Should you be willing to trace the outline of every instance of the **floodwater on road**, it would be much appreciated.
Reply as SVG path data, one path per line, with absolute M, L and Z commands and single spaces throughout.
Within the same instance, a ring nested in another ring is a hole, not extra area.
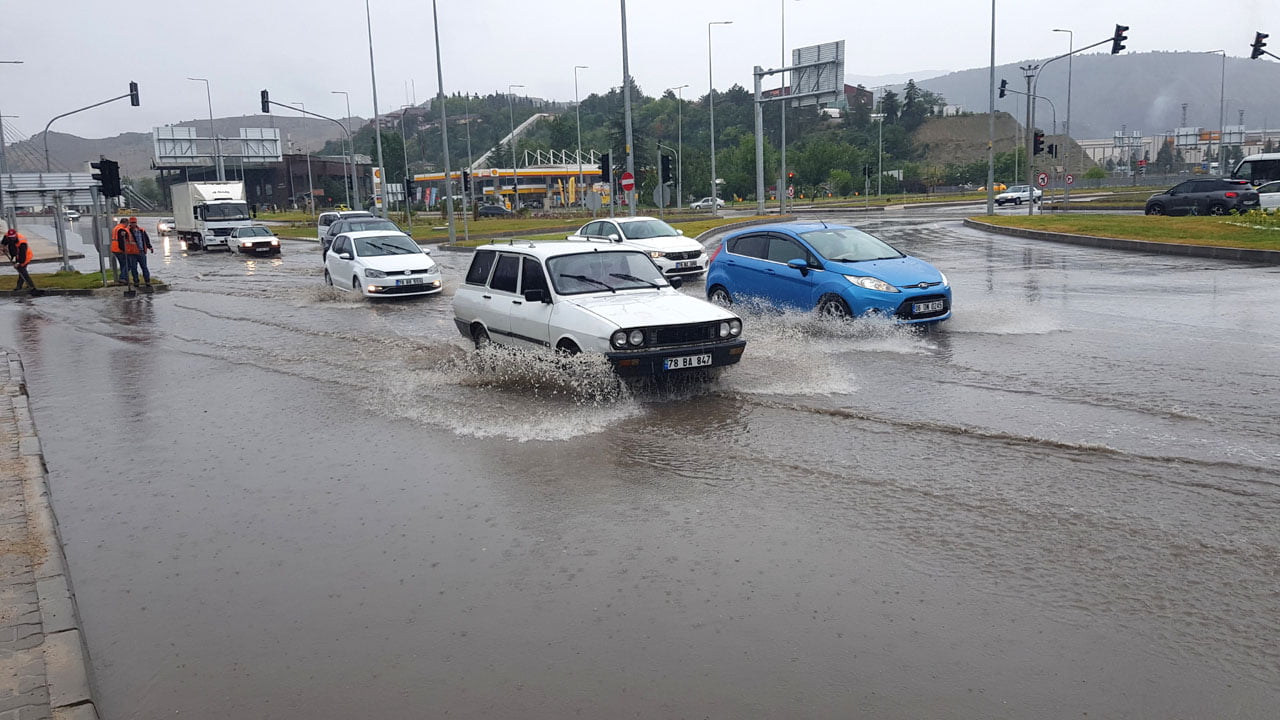
M 9 303 L 0 312 L 0 342 L 21 352 L 105 718 L 577 717 L 874 718 L 1269 717 L 1280 704 L 1280 424 L 1274 419 L 1280 388 L 1280 269 L 1074 247 L 982 234 L 936 212 L 850 220 L 945 270 L 954 288 L 955 318 L 931 332 L 873 322 L 829 323 L 805 314 L 746 313 L 744 360 L 707 383 L 619 383 L 600 360 L 560 362 L 537 353 L 474 352 L 453 327 L 449 301 L 469 256 L 437 251 L 447 283 L 441 296 L 370 302 L 324 286 L 315 245 L 288 242 L 280 259 L 194 254 L 164 244 L 150 264 L 174 291 L 135 299 L 46 297 Z

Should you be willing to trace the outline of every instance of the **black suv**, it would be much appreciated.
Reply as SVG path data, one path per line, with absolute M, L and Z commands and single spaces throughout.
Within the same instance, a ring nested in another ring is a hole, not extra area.
M 1162 193 L 1150 196 L 1144 209 L 1147 215 L 1224 215 L 1234 210 L 1242 213 L 1259 207 L 1259 195 L 1247 180 L 1220 178 L 1200 178 L 1185 181 Z

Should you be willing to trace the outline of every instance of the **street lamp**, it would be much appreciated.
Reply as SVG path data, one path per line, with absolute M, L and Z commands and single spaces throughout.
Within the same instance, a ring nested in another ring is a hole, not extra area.
M 349 159 L 350 163 L 350 184 L 355 197 L 355 205 L 350 209 L 357 209 L 360 205 L 354 148 L 354 139 L 350 131 L 350 120 L 351 116 L 349 99 L 349 95 L 347 91 L 331 91 L 331 94 L 343 94 L 346 102 L 346 115 L 344 124 L 348 132 Z
M 589 69 L 589 66 L 575 65 L 574 70 L 575 102 L 575 112 L 577 124 L 577 150 L 578 172 L 578 193 L 582 194 L 583 174 L 581 158 L 581 132 L 580 107 L 578 89 L 578 69 Z
M 7 161 L 4 154 L 4 146 L 3 115 L 0 115 L 0 175 L 8 171 Z M 3 183 L 0 181 L 0 219 L 6 218 L 5 205 L 5 200 L 3 192 Z M 0 64 L 23 64 L 22 60 L 2 60 Z
M 681 90 L 688 87 L 688 83 L 674 88 L 668 88 L 667 91 L 676 90 L 678 101 L 677 107 L 678 113 L 678 133 L 677 156 L 677 210 L 681 209 L 682 197 L 682 101 Z
M 373 120 L 375 132 L 376 148 L 379 171 L 382 175 L 383 185 L 386 181 L 381 138 L 381 127 L 379 121 L 373 46 L 371 27 L 371 19 L 369 5 L 369 0 L 365 0 L 370 63 L 373 107 Z M 387 219 L 387 210 L 388 204 L 383 197 L 375 198 L 381 205 L 381 214 L 383 218 Z
M 1066 114 L 1064 125 L 1064 134 L 1067 139 L 1066 146 L 1066 158 L 1065 167 L 1067 174 L 1071 172 L 1070 163 L 1071 145 L 1070 141 L 1071 135 L 1070 122 L 1071 114 L 1072 72 L 1073 56 L 1068 57 L 1068 84 Z M 1069 29 L 1053 29 L 1053 32 L 1061 32 L 1069 34 L 1069 53 L 1074 53 L 1074 38 L 1073 31 Z M 1064 198 L 1062 208 L 1065 212 L 1069 206 L 1069 201 L 1071 185 L 1064 182 Z
M 877 196 L 882 195 L 883 159 L 883 136 L 882 131 L 884 118 L 887 116 L 883 113 L 876 113 L 869 116 L 874 120 L 878 121 L 878 168 L 877 191 Z
M 406 178 L 411 177 L 409 169 L 409 159 L 407 153 L 407 137 L 405 129 L 405 116 L 408 110 L 415 106 L 411 105 L 405 105 L 401 107 L 400 124 L 402 143 L 402 150 L 404 158 L 404 174 Z M 404 208 L 406 216 L 406 221 L 409 225 L 410 232 L 412 232 L 412 222 L 410 214 L 410 205 L 407 186 L 404 190 L 405 197 L 404 202 Z
M 714 21 L 708 23 L 708 65 L 709 87 L 710 140 L 711 158 L 710 164 L 711 174 L 711 187 L 712 209 L 713 214 L 718 214 L 718 190 L 716 179 L 715 135 L 714 114 L 714 87 L 712 57 L 712 26 L 732 24 L 732 21 Z
M 311 214 L 315 215 L 313 179 L 311 164 L 310 151 L 307 150 L 308 186 L 309 193 L 308 198 L 308 208 Z M 298 106 L 305 112 L 305 103 L 300 102 L 289 103 Z
M 447 211 L 448 240 L 452 245 L 456 240 L 456 230 L 453 203 L 453 189 L 449 148 L 447 132 L 447 117 L 446 98 L 443 88 L 443 78 L 439 36 L 439 27 L 436 0 L 432 0 L 434 39 L 435 44 L 438 86 L 438 100 L 440 104 L 440 111 L 442 142 L 442 151 L 445 174 L 445 199 Z M 465 216 L 467 210 L 465 197 L 462 210 Z
M 508 90 L 509 113 L 511 128 L 511 134 L 509 138 L 511 146 L 513 166 L 513 194 L 512 207 L 513 211 L 519 209 L 520 205 L 519 201 L 518 172 L 516 157 L 516 140 L 512 96 L 512 90 L 516 88 L 524 88 L 525 86 L 521 84 L 510 84 Z
M 225 172 L 220 149 L 220 141 L 217 136 L 214 127 L 214 119 L 211 104 L 211 97 L 209 80 L 204 78 L 196 78 L 188 77 L 187 80 L 203 82 L 206 86 L 206 91 L 208 107 L 211 138 L 214 140 L 215 150 L 215 168 L 218 181 L 225 181 Z
M 1218 151 L 1219 173 L 1221 173 L 1225 170 L 1226 164 L 1222 155 L 1224 127 L 1225 122 L 1224 111 L 1225 85 L 1225 68 L 1226 54 L 1225 50 L 1216 50 L 1212 51 L 1203 51 L 1203 54 L 1216 54 L 1220 53 L 1222 56 L 1222 72 L 1220 84 L 1219 142 Z
M 782 84 L 782 90 L 783 98 L 780 104 L 780 186 L 784 184 L 787 177 L 786 152 L 786 116 L 788 87 L 785 73 L 781 73 L 780 77 Z M 786 0 L 780 0 L 781 16 L 781 67 L 787 67 L 785 28 L 785 14 Z M 787 201 L 784 194 L 779 191 L 779 211 L 784 213 Z

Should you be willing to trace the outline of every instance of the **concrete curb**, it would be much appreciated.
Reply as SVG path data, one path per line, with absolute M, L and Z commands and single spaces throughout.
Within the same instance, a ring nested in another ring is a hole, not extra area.
M 966 226 L 985 231 L 1018 237 L 1101 248 L 1151 253 L 1280 265 L 1280 251 L 1167 243 L 1091 236 L 1001 226 L 967 218 L 963 221 Z
M 93 699 L 88 650 L 81 633 L 79 616 L 47 483 L 45 465 L 41 446 L 30 410 L 21 359 L 16 352 L 8 351 L 10 383 L 18 392 L 10 394 L 19 436 L 19 453 L 24 465 L 23 481 L 28 520 L 32 533 L 43 548 L 43 559 L 33 567 L 44 639 L 43 650 L 49 700 L 54 716 L 93 720 L 99 717 Z
M 57 288 L 41 289 L 38 295 L 33 295 L 27 290 L 0 290 L 0 297 L 8 297 L 23 298 L 53 296 L 102 296 L 123 295 L 126 287 L 112 285 L 104 288 L 70 289 L 61 289 Z M 150 286 L 134 286 L 137 291 L 142 294 L 151 294 L 167 292 L 172 288 L 166 284 L 158 284 Z

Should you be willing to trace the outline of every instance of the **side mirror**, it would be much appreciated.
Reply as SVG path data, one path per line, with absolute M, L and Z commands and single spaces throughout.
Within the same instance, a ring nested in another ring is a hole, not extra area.
M 809 269 L 808 262 L 804 259 L 797 258 L 787 262 L 788 267 L 799 270 L 803 276 L 807 276 Z
M 423 247 L 425 248 L 421 248 L 423 253 L 427 255 L 431 254 L 431 248 L 427 248 Z
M 620 236 L 615 233 L 607 235 L 607 238 L 612 242 L 621 242 Z
M 544 290 L 540 289 L 532 289 L 528 290 L 525 290 L 523 294 L 524 300 L 531 303 L 550 303 L 551 299 L 546 294 Z
M 682 287 L 683 283 L 682 278 L 678 277 L 673 277 L 669 279 L 669 283 L 673 289 L 678 289 Z
M 353 260 L 352 254 L 343 252 L 345 253 L 339 253 L 338 257 L 343 260 Z
M 678 234 L 683 236 L 686 233 L 684 233 L 683 229 L 678 229 L 676 230 Z

